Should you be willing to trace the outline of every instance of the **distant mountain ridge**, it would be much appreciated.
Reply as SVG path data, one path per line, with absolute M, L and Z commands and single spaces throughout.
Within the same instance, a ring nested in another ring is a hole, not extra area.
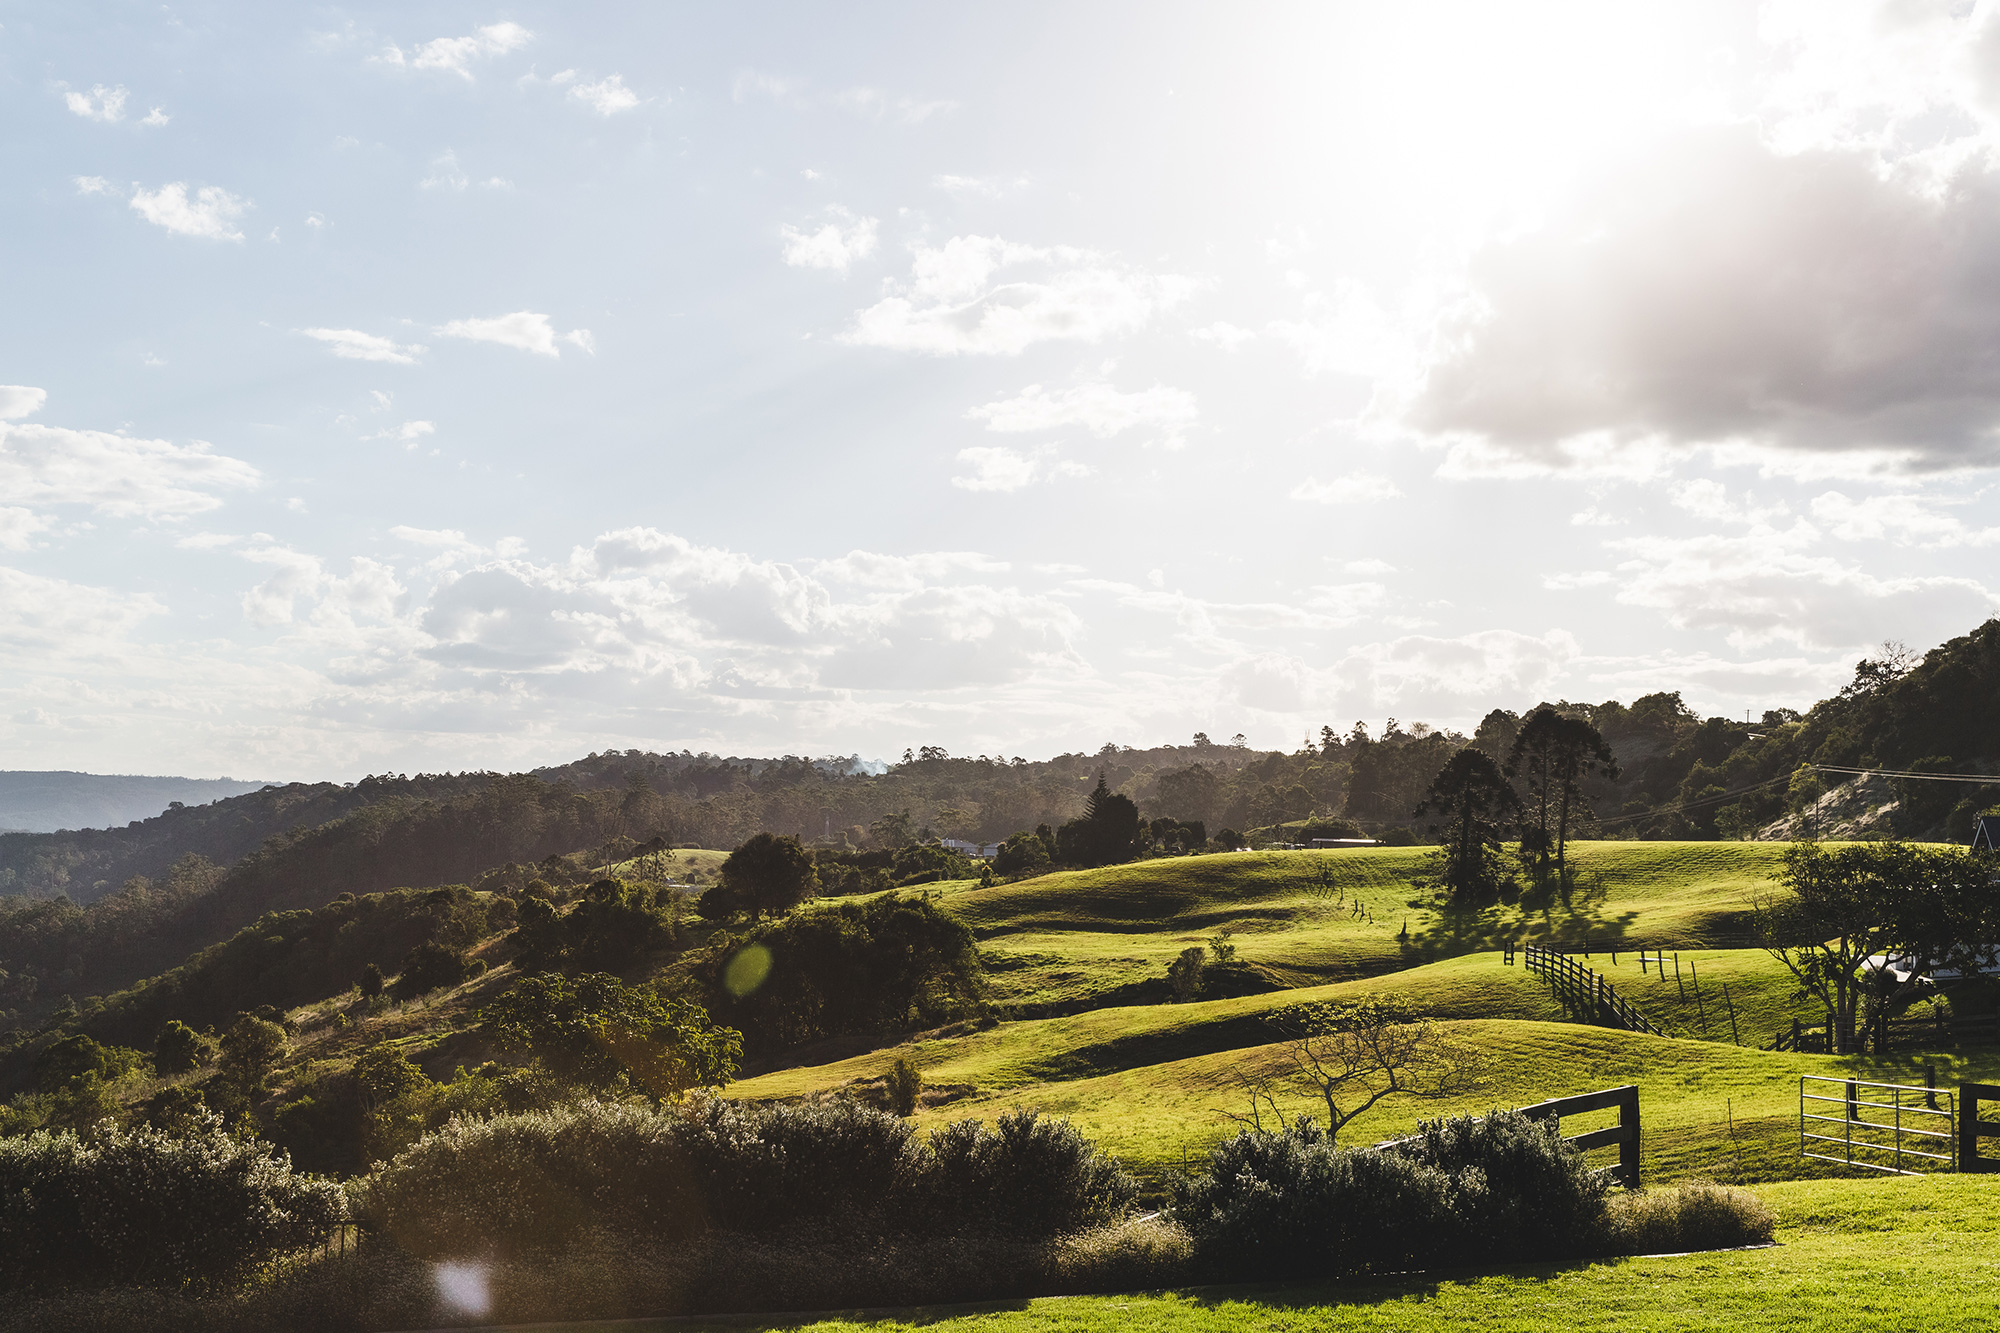
M 202 805 L 261 789 L 267 783 L 229 778 L 203 779 L 167 776 L 107 775 L 70 771 L 0 771 L 0 832 L 47 832 L 117 827 L 161 814 L 175 801 L 185 805 Z

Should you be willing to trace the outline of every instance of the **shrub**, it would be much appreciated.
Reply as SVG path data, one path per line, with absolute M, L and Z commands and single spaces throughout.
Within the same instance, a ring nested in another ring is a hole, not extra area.
M 487 969 L 482 960 L 468 960 L 458 951 L 435 941 L 425 941 L 412 947 L 405 955 L 391 992 L 396 998 L 407 1000 L 437 990 L 456 986 Z
M 1391 1153 L 1339 1150 L 1323 1128 L 1308 1117 L 1277 1133 L 1244 1131 L 1212 1149 L 1206 1172 L 1173 1181 L 1170 1217 L 1192 1237 L 1201 1273 L 1217 1280 L 1337 1276 L 1422 1266 L 1447 1223 L 1447 1183 L 1442 1174 L 1412 1158 Z
M 1119 1217 L 1134 1194 L 1133 1182 L 1067 1123 L 1009 1114 L 992 1130 L 972 1121 L 946 1127 L 919 1143 L 907 1120 L 844 1099 L 801 1105 L 736 1104 L 703 1097 L 676 1114 L 592 1101 L 546 1112 L 454 1121 L 404 1152 L 354 1189 L 361 1215 L 416 1255 L 432 1259 L 556 1251 L 602 1229 L 649 1241 L 685 1244 L 710 1233 L 941 1236 L 977 1233 L 1047 1239 Z
M 958 1121 L 936 1129 L 916 1156 L 911 1218 L 924 1218 L 931 1228 L 982 1230 L 1026 1236 L 1059 1236 L 1120 1217 L 1137 1194 L 1136 1182 L 1067 1120 L 1044 1120 L 1035 1112 L 1004 1113 L 992 1130 L 979 1121 Z
M 899 1116 L 906 1117 L 914 1114 L 922 1087 L 921 1073 L 907 1057 L 898 1057 L 887 1078 L 887 1090 L 893 1111 Z
M 330 1182 L 294 1175 L 287 1160 L 260 1143 L 243 1143 L 225 1132 L 218 1116 L 201 1114 L 186 1135 L 172 1136 L 146 1126 L 129 1132 L 106 1128 L 87 1141 L 67 1132 L 0 1141 L 0 1287 L 15 1290 L 72 1286 L 203 1284 L 237 1277 L 278 1254 L 322 1242 L 345 1214 L 341 1190 Z
M 1761 1200 L 1744 1190 L 1703 1181 L 1686 1181 L 1667 1188 L 1625 1193 L 1609 1200 L 1607 1223 L 1608 1248 L 1617 1254 L 1676 1253 L 1766 1243 L 1773 1238 L 1777 1218 Z
M 169 1076 L 190 1072 L 207 1064 L 215 1054 L 215 1043 L 176 1018 L 164 1024 L 155 1042 L 155 1065 L 160 1075 Z
M 1171 1216 L 1189 1231 L 1205 1274 L 1222 1279 L 1332 1276 L 1420 1267 L 1447 1260 L 1555 1258 L 1588 1252 L 1604 1235 L 1604 1188 L 1553 1125 L 1504 1111 L 1479 1119 L 1460 1117 L 1423 1124 L 1413 1137 L 1393 1146 L 1342 1152 L 1324 1130 L 1308 1117 L 1277 1133 L 1245 1131 L 1213 1149 L 1206 1171 L 1174 1182 Z
M 1482 1118 L 1463 1116 L 1424 1122 L 1392 1151 L 1440 1171 L 1447 1181 L 1447 1206 L 1456 1234 L 1452 1249 L 1466 1261 L 1569 1257 L 1589 1252 L 1599 1240 L 1605 1212 L 1605 1186 L 1587 1164 L 1583 1154 L 1561 1137 L 1558 1121 L 1530 1119 L 1515 1111 L 1495 1111 Z

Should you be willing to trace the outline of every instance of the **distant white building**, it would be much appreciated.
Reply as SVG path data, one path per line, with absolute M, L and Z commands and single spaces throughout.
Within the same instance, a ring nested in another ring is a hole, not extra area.
M 946 838 L 940 840 L 939 845 L 948 850 L 976 859 L 991 860 L 996 856 L 999 849 L 999 843 L 975 843 L 956 839 Z

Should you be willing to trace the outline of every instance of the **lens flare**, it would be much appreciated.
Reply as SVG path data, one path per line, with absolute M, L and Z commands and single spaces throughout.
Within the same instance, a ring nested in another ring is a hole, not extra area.
M 761 945 L 751 944 L 740 951 L 728 962 L 724 975 L 724 985 L 731 995 L 740 999 L 758 989 L 768 977 L 772 962 L 770 951 Z
M 440 1301 L 454 1312 L 478 1316 L 487 1314 L 491 1305 L 487 1268 L 484 1264 L 464 1261 L 441 1262 L 435 1266 L 433 1276 Z

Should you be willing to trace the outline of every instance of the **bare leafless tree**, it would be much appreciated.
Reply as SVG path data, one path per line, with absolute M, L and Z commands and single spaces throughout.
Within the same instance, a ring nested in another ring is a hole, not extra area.
M 1291 1034 L 1286 1065 L 1278 1074 L 1250 1084 L 1251 1111 L 1247 1115 L 1227 1114 L 1239 1123 L 1262 1130 L 1265 1109 L 1285 1123 L 1276 1095 L 1280 1090 L 1311 1096 L 1323 1105 L 1329 1137 L 1335 1138 L 1347 1124 L 1391 1095 L 1434 1100 L 1467 1091 L 1477 1083 L 1480 1063 L 1477 1052 L 1433 1019 L 1414 1015 L 1387 997 L 1373 996 L 1352 1003 L 1299 1006 L 1282 1014 L 1278 1021 Z

